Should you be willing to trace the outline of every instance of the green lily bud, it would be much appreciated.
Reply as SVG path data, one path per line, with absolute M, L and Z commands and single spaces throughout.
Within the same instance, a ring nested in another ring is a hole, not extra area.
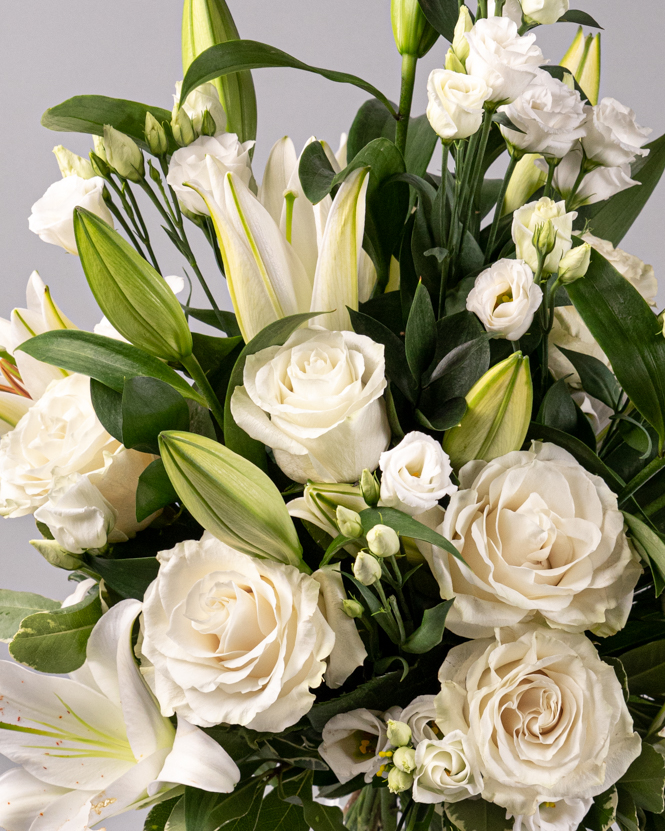
M 279 491 L 270 478 L 252 463 L 212 439 L 186 432 L 167 431 L 161 433 L 159 439 L 160 452 L 169 478 L 181 501 L 196 520 L 216 537 L 238 551 L 261 558 L 273 560 L 307 570 L 302 560 L 302 551 L 294 525 Z
M 215 121 L 209 110 L 205 110 L 202 118 L 201 129 L 201 135 L 210 136 L 215 136 L 217 129 Z
M 73 153 L 60 144 L 53 149 L 61 174 L 65 178 L 74 175 L 84 179 L 88 179 L 92 178 L 96 175 L 89 160 L 83 158 Z
M 358 513 L 343 506 L 339 505 L 336 510 L 336 516 L 337 524 L 341 534 L 351 539 L 355 539 L 363 535 L 363 531 L 361 519 Z
M 353 568 L 354 578 L 367 587 L 372 585 L 381 578 L 382 570 L 380 563 L 369 553 L 361 551 L 357 556 L 354 562 Z
M 502 216 L 512 213 L 518 208 L 528 203 L 530 199 L 546 182 L 547 174 L 534 164 L 537 159 L 541 158 L 539 154 L 526 154 L 518 161 L 507 189 L 501 212 Z
M 156 156 L 164 155 L 167 151 L 168 147 L 168 140 L 164 128 L 150 112 L 147 111 L 145 125 L 145 138 L 151 153 Z
M 557 233 L 551 220 L 546 221 L 537 225 L 533 233 L 532 240 L 533 245 L 539 255 L 545 258 L 554 250 L 556 243 Z
M 438 34 L 428 22 L 417 0 L 391 0 L 391 15 L 394 38 L 398 50 L 401 55 L 411 55 L 421 58 L 428 53 L 438 38 Z
M 387 780 L 390 793 L 397 794 L 407 790 L 412 786 L 414 780 L 414 776 L 403 771 L 396 767 L 393 767 L 390 771 Z
M 473 460 L 490 461 L 509 452 L 520 449 L 526 437 L 532 413 L 533 393 L 528 357 L 523 356 L 521 352 L 515 352 L 510 357 L 493 367 L 479 380 L 466 397 L 468 408 L 460 424 L 447 432 L 443 442 L 443 448 L 449 455 L 455 469 L 459 470 L 466 463 Z
M 587 242 L 582 245 L 571 249 L 562 257 L 559 265 L 558 278 L 561 283 L 565 285 L 569 284 L 585 276 L 590 266 L 591 247 Z
M 387 723 L 387 737 L 389 742 L 395 747 L 401 748 L 410 745 L 412 737 L 412 731 L 407 723 L 390 719 Z
M 461 5 L 459 12 L 458 20 L 455 27 L 452 45 L 452 50 L 463 66 L 464 66 L 470 51 L 469 43 L 465 35 L 473 29 L 473 22 L 468 8 L 464 5 Z
M 196 138 L 191 119 L 184 109 L 180 107 L 176 104 L 173 109 L 171 123 L 172 133 L 177 144 L 182 147 L 187 146 L 193 142 Z
M 391 528 L 385 525 L 377 524 L 367 534 L 367 541 L 369 549 L 375 556 L 383 558 L 396 555 L 400 550 L 400 543 L 398 534 Z
M 600 34 L 584 36 L 583 28 L 580 26 L 576 35 L 571 45 L 560 64 L 570 70 L 589 99 L 590 103 L 594 106 L 598 103 L 599 95 L 601 67 L 601 45 Z
M 137 144 L 129 137 L 109 125 L 104 125 L 104 142 L 107 160 L 109 164 L 121 177 L 134 182 L 140 182 L 144 177 L 144 163 L 143 156 Z
M 344 599 L 342 602 L 342 610 L 349 618 L 358 619 L 364 615 L 364 607 L 358 601 L 351 599 Z
M 415 754 L 415 750 L 411 747 L 400 746 L 395 752 L 392 758 L 395 767 L 405 773 L 410 774 L 416 769 Z
M 80 569 L 84 564 L 83 560 L 79 557 L 67 551 L 54 540 L 42 539 L 31 540 L 30 543 L 46 560 L 51 565 L 58 568 L 69 571 L 74 571 Z
M 360 481 L 360 488 L 364 501 L 371 507 L 376 507 L 380 498 L 380 485 L 377 477 L 368 469 L 364 469 Z
M 99 135 L 93 135 L 93 143 L 94 153 L 105 162 L 107 162 L 106 153 L 105 149 L 103 136 Z
M 192 355 L 192 336 L 180 304 L 162 277 L 115 231 L 91 212 L 79 207 L 74 210 L 74 226 L 76 241 L 83 269 L 93 294 L 103 313 L 123 337 L 148 353 L 164 360 L 180 362 Z
M 107 179 L 110 177 L 111 170 L 106 161 L 91 150 L 89 155 L 91 166 L 95 175 Z

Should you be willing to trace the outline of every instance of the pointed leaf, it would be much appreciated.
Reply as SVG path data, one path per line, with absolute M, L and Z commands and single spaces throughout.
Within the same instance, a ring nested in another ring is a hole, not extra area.
M 570 22 L 585 26 L 594 27 L 594 28 L 603 29 L 603 27 L 598 24 L 592 16 L 582 10 L 570 9 L 559 18 L 557 22 Z
M 665 785 L 665 759 L 655 748 L 645 742 L 642 746 L 642 751 L 640 755 L 631 765 L 619 782 L 619 787 L 628 792 L 634 800 L 637 807 L 658 814 L 662 813 L 665 809 L 664 791 Z
M 185 400 L 179 392 L 169 385 L 156 379 L 147 377 L 134 377 L 126 380 L 122 396 L 123 442 L 126 447 L 143 452 L 158 454 L 158 434 L 165 430 L 187 430 L 189 426 L 189 409 Z
M 591 396 L 601 401 L 613 410 L 617 409 L 622 390 L 612 372 L 598 359 L 590 355 L 560 347 L 557 347 L 572 364 L 579 375 L 584 390 Z
M 378 524 L 384 524 L 392 528 L 400 535 L 427 542 L 437 547 L 442 548 L 464 563 L 464 561 L 456 547 L 444 537 L 408 515 L 396 509 L 382 507 L 363 510 L 360 514 L 361 520 L 365 533 Z
M 122 403 L 122 394 L 96 380 L 95 378 L 90 378 L 91 403 L 99 420 L 108 433 L 123 444 L 122 428 L 123 424 Z
M 308 200 L 315 205 L 322 201 L 331 192 L 336 174 L 321 142 L 314 141 L 305 147 L 299 163 L 299 177 L 304 192 Z
M 653 574 L 656 588 L 656 596 L 660 596 L 665 586 L 665 540 L 641 520 L 630 514 L 624 512 L 624 519 L 641 554 L 650 567 Z
M 448 818 L 459 831 L 511 831 L 514 821 L 506 819 L 506 810 L 482 799 L 473 800 L 468 799 L 463 801 L 446 805 L 445 812 Z
M 581 828 L 593 831 L 609 831 L 616 818 L 616 811 L 618 803 L 618 797 L 616 785 L 598 796 L 596 796 L 591 807 L 586 815 L 582 824 Z
M 34 613 L 59 609 L 62 604 L 58 601 L 52 600 L 33 593 L 12 591 L 7 589 L 0 589 L 0 641 L 10 642 L 19 630 L 22 620 Z
M 416 379 L 420 379 L 433 358 L 437 342 L 436 319 L 429 292 L 420 280 L 418 285 L 407 323 L 405 335 L 405 351 L 410 370 Z
M 157 511 L 177 501 L 177 494 L 171 483 L 161 459 L 155 459 L 142 473 L 139 478 L 136 494 L 136 521 L 141 522 Z
M 432 608 L 425 610 L 421 625 L 413 632 L 402 646 L 403 650 L 410 653 L 419 654 L 427 653 L 441 643 L 445 629 L 446 617 L 455 599 L 443 602 Z
M 454 35 L 454 29 L 458 19 L 459 7 L 457 0 L 418 0 L 421 8 L 427 19 L 434 29 L 451 43 Z

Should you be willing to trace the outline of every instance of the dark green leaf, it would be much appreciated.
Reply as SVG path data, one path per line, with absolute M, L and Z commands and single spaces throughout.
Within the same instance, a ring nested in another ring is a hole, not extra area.
M 261 831 L 308 831 L 308 826 L 304 818 L 302 806 L 290 801 L 284 801 L 280 796 L 279 789 L 274 789 L 262 801 L 257 827 Z M 300 780 L 296 780 L 295 784 L 287 791 L 289 795 L 297 795 L 298 789 L 306 787 L 306 775 Z
M 384 704 L 397 689 L 401 678 L 401 672 L 393 672 L 374 678 L 370 681 L 360 685 L 354 690 L 329 701 L 316 703 L 306 716 L 315 730 L 322 730 L 326 723 L 335 715 L 359 708 L 377 709 L 381 710 L 385 709 Z
M 432 128 L 426 115 L 426 113 L 418 117 L 410 119 L 405 155 L 406 171 L 419 177 L 424 177 L 438 142 L 438 137 Z
M 665 640 L 658 640 L 621 654 L 621 659 L 628 677 L 629 689 L 632 695 L 661 695 L 665 693 Z
M 228 821 L 224 821 L 220 827 L 225 829 L 225 831 L 258 831 L 262 831 L 259 821 L 260 814 L 262 809 L 265 786 L 261 787 L 259 784 L 254 792 L 249 810 L 237 816 L 233 817 Z M 239 813 L 245 806 L 241 806 L 236 808 L 232 813 Z M 237 803 L 233 803 L 230 807 L 237 806 Z
M 489 803 L 482 799 L 472 800 L 468 799 L 455 803 L 446 805 L 445 810 L 447 817 L 459 831 L 511 831 L 514 821 L 506 819 L 506 810 L 494 804 Z
M 454 600 L 448 600 L 424 611 L 422 624 L 411 634 L 402 647 L 407 652 L 417 654 L 427 653 L 441 643 L 445 629 L 445 622 L 448 613 L 453 604 Z
M 618 801 L 616 819 L 621 831 L 640 831 L 640 826 L 635 802 L 631 795 L 624 789 L 619 786 L 617 790 L 618 796 Z
M 9 642 L 17 633 L 23 620 L 27 617 L 35 613 L 60 609 L 62 603 L 31 593 L 14 591 L 7 589 L 0 589 L 0 641 Z
M 357 790 L 361 790 L 365 786 L 364 778 L 364 774 L 360 774 L 348 782 L 343 784 L 337 783 L 319 788 L 319 796 L 328 799 L 338 799 L 353 793 Z
M 459 9 L 457 0 L 418 0 L 419 4 L 427 19 L 434 29 L 451 43 L 454 35 L 454 29 L 458 19 Z
M 588 97 L 568 68 L 556 65 L 544 65 L 540 68 L 547 72 L 558 80 L 564 82 L 568 81 L 569 83 L 572 77 L 574 87 L 580 94 L 583 101 L 588 102 Z
M 496 112 L 492 117 L 492 121 L 497 124 L 506 128 L 512 131 L 524 134 L 524 131 L 516 125 L 511 120 L 505 112 Z
M 434 412 L 426 415 L 419 410 L 415 411 L 416 420 L 427 429 L 443 432 L 456 426 L 460 423 L 468 407 L 466 399 L 461 397 L 449 399 L 436 408 Z
M 207 309 L 200 309 L 183 305 L 183 311 L 188 315 L 212 327 L 223 331 L 230 337 L 240 336 L 240 331 L 235 314 L 233 312 L 223 311 L 216 312 L 215 310 Z
M 622 391 L 613 373 L 598 359 L 590 355 L 575 351 L 557 347 L 572 364 L 579 375 L 584 390 L 590 395 L 604 403 L 613 410 L 616 410 Z
M 185 816 L 185 825 L 186 831 L 214 831 L 214 826 L 211 819 L 211 811 L 218 799 L 219 795 L 191 787 L 186 787 L 184 796 Z
M 349 132 L 347 148 L 348 162 L 353 161 L 356 155 L 368 144 L 375 139 L 383 137 L 394 142 L 396 130 L 396 121 L 384 104 L 375 98 L 367 101 L 361 106 L 357 113 Z M 397 105 L 391 103 L 391 107 L 395 110 Z
M 312 800 L 309 800 L 303 803 L 304 818 L 310 828 L 314 831 L 345 831 L 346 826 L 344 824 L 342 810 L 338 807 L 330 805 L 326 805 Z
M 482 221 L 496 204 L 503 184 L 503 179 L 485 179 L 482 185 L 480 207 L 480 217 Z
M 130 598 L 142 600 L 146 590 L 156 577 L 159 570 L 159 563 L 155 557 L 147 557 L 132 559 L 110 559 L 93 555 L 88 555 L 89 566 L 104 580 L 106 585 L 113 590 L 124 599 Z
M 303 151 L 299 165 L 299 177 L 305 195 L 310 202 L 315 205 L 322 201 L 331 192 L 336 174 L 326 154 L 321 142 L 313 141 Z
M 155 459 L 142 473 L 139 478 L 136 494 L 136 521 L 141 522 L 157 511 L 177 501 L 177 494 L 170 481 L 161 459 Z
M 209 379 L 216 373 L 224 362 L 244 340 L 239 336 L 224 338 L 210 336 L 199 333 L 192 333 L 193 352 Z
M 158 439 L 160 432 L 168 430 L 187 430 L 189 426 L 189 409 L 183 396 L 169 384 L 154 378 L 138 376 L 126 379 L 122 396 L 123 442 L 126 447 L 143 452 L 159 454 Z
M 624 519 L 630 530 L 633 542 L 637 544 L 638 549 L 652 570 L 656 587 L 656 596 L 660 596 L 665 586 L 665 543 L 659 535 L 641 520 L 634 516 L 624 512 Z
M 354 584 L 365 604 L 372 618 L 386 633 L 393 643 L 399 644 L 401 640 L 399 630 L 391 614 L 386 611 L 376 595 L 370 588 L 365 586 L 357 580 L 353 575 L 346 574 L 347 579 Z
M 566 12 L 559 18 L 557 22 L 572 22 L 581 25 L 602 29 L 603 27 L 598 24 L 592 16 L 585 12 L 580 10 L 571 9 Z
M 485 366 L 485 362 L 481 358 L 486 352 L 489 360 L 489 349 L 488 342 L 491 338 L 491 334 L 483 334 L 473 340 L 460 344 L 445 354 L 434 366 L 431 372 L 426 376 L 427 384 L 431 384 L 443 377 L 452 373 L 468 363 L 479 363 L 481 368 Z M 474 372 L 472 368 L 472 378 L 478 373 L 478 367 Z
M 643 742 L 641 755 L 635 760 L 618 783 L 620 788 L 628 792 L 635 802 L 636 806 L 644 810 L 659 814 L 665 810 L 664 792 L 665 784 L 665 758 L 652 746 Z
M 614 822 L 616 817 L 616 810 L 618 803 L 618 796 L 616 787 L 612 786 L 610 789 L 595 797 L 594 801 L 579 829 L 589 829 L 589 831 L 608 831 Z
M 423 373 L 430 363 L 434 355 L 437 340 L 436 319 L 429 293 L 421 281 L 418 285 L 406 327 L 405 338 L 405 349 L 407 361 L 414 378 L 420 379 Z
M 538 422 L 571 435 L 575 435 L 577 424 L 577 413 L 565 380 L 561 379 L 551 386 L 542 402 L 538 416 Z
M 143 831 L 163 831 L 175 806 L 182 797 L 174 797 L 158 804 L 151 809 L 144 823 Z
M 397 335 L 403 334 L 404 328 L 402 318 L 402 310 L 401 295 L 399 291 L 392 291 L 387 293 L 378 295 L 359 305 L 360 312 L 379 321 Z
M 427 542 L 437 547 L 442 548 L 462 562 L 465 562 L 453 544 L 444 537 L 403 512 L 393 508 L 367 508 L 360 513 L 361 520 L 365 533 L 378 524 L 384 524 L 392 528 L 400 535 Z
M 210 815 L 210 824 L 213 830 L 224 827 L 229 823 L 247 815 L 250 811 L 256 800 L 260 801 L 265 787 L 264 781 L 260 779 L 254 779 L 246 783 L 240 783 L 230 795 L 222 795 L 219 802 L 213 809 Z
M 122 423 L 122 394 L 99 382 L 94 378 L 90 378 L 90 389 L 92 405 L 99 420 L 108 433 L 118 441 L 123 442 Z

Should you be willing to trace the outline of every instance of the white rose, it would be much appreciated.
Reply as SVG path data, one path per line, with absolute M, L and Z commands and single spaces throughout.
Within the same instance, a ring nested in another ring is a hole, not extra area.
M 569 9 L 569 0 L 521 0 L 522 9 L 523 15 L 533 21 L 543 25 L 556 23 Z
M 231 404 L 234 419 L 249 435 L 272 448 L 278 465 L 294 481 L 356 482 L 365 468 L 376 469 L 381 454 L 389 444 L 391 434 L 381 394 L 386 387 L 384 347 L 367 337 L 348 332 L 333 332 L 315 329 L 303 329 L 295 332 L 284 345 L 267 348 L 247 358 L 244 373 L 244 387 L 236 387 Z
M 442 738 L 442 734 L 436 723 L 435 695 L 422 695 L 413 700 L 399 715 L 399 720 L 408 724 L 412 732 L 413 741 L 415 745 L 428 740 L 435 741 Z
M 438 673 L 442 688 L 437 700 L 438 722 L 445 735 L 454 730 L 464 730 L 472 743 L 483 780 L 482 798 L 507 808 L 514 815 L 532 815 L 540 803 L 569 799 L 588 799 L 601 793 L 618 781 L 641 751 L 641 741 L 633 726 L 614 668 L 602 662 L 592 644 L 584 635 L 568 633 L 533 625 L 495 630 L 495 638 L 470 642 L 452 648 Z
M 365 783 L 370 783 L 386 760 L 378 754 L 390 746 L 387 735 L 386 715 L 374 710 L 357 709 L 337 715 L 328 721 L 322 732 L 322 743 L 319 747 L 319 754 L 328 765 L 340 782 L 344 784 L 360 774 L 364 774 Z
M 554 802 L 544 802 L 537 806 L 535 814 L 526 816 L 520 815 L 514 817 L 514 823 L 512 831 L 577 831 L 582 821 L 593 803 L 593 799 L 567 799 Z
M 443 139 L 447 141 L 466 138 L 477 132 L 482 123 L 485 101 L 491 96 L 492 92 L 483 79 L 439 68 L 431 72 L 427 84 L 428 98 L 427 117 L 434 131 Z
M 637 124 L 634 111 L 612 98 L 606 97 L 594 107 L 587 106 L 586 137 L 581 141 L 588 160 L 607 167 L 618 167 L 625 164 L 631 164 L 637 156 L 646 156 L 650 152 L 642 147 L 653 130 L 644 128 Z
M 523 133 L 501 126 L 501 131 L 505 139 L 518 149 L 530 153 L 539 153 L 547 157 L 561 159 L 569 153 L 576 142 L 585 135 L 584 123 L 586 116 L 583 103 L 580 94 L 546 72 L 541 70 L 523 93 L 513 103 L 500 108 L 516 126 L 521 129 Z
M 572 248 L 573 223 L 577 216 L 577 212 L 566 212 L 566 205 L 564 201 L 557 203 L 547 197 L 543 197 L 538 201 L 525 205 L 514 212 L 512 227 L 512 236 L 516 246 L 517 256 L 525 261 L 535 273 L 538 267 L 538 253 L 533 243 L 533 235 L 538 227 L 550 221 L 556 233 L 555 247 L 545 260 L 543 271 L 551 274 L 557 272 L 561 258 Z
M 193 724 L 208 727 L 222 723 L 243 725 L 255 730 L 279 732 L 298 721 L 312 706 L 315 696 L 309 689 L 319 687 L 326 669 L 325 660 L 334 648 L 335 636 L 319 609 L 319 584 L 293 567 L 240 553 L 206 533 L 200 541 L 189 540 L 157 555 L 161 566 L 157 578 L 146 591 L 143 608 L 141 653 L 155 668 L 146 674 L 165 716 L 177 713 Z
M 29 218 L 29 229 L 38 235 L 43 241 L 61 246 L 71 254 L 78 254 L 74 233 L 73 216 L 75 207 L 82 207 L 99 217 L 114 228 L 113 218 L 103 199 L 104 180 L 99 177 L 84 179 L 76 175 L 71 175 L 56 182 L 49 187 L 43 197 L 32 206 L 32 212 Z
M 397 508 L 413 516 L 432 509 L 445 496 L 455 492 L 458 488 L 451 480 L 452 468 L 448 454 L 443 451 L 441 444 L 428 435 L 418 432 L 411 432 L 394 448 L 381 454 L 379 464 L 382 471 L 380 505 Z
M 466 34 L 470 50 L 466 63 L 467 73 L 483 80 L 492 91 L 490 101 L 500 103 L 509 103 L 521 95 L 536 75 L 538 68 L 544 61 L 543 53 L 535 43 L 536 37 L 531 33 L 519 37 L 517 24 L 508 17 L 493 17 L 478 20 L 471 31 Z
M 494 332 L 502 335 L 512 342 L 522 337 L 531 325 L 534 315 L 542 302 L 542 289 L 535 283 L 533 272 L 523 260 L 502 259 L 496 262 L 477 277 L 473 288 L 467 297 L 466 308 L 477 315 L 488 332 Z
M 209 211 L 203 199 L 187 184 L 194 184 L 201 189 L 211 193 L 213 189 L 213 182 L 230 171 L 240 178 L 248 186 L 252 177 L 250 151 L 255 142 L 240 143 L 236 134 L 226 133 L 215 137 L 202 136 L 189 145 L 179 149 L 171 156 L 167 181 L 174 190 L 182 207 L 194 214 L 209 216 Z
M 565 199 L 576 207 L 593 204 L 604 201 L 621 192 L 639 184 L 630 178 L 631 170 L 630 165 L 626 164 L 618 167 L 598 167 L 587 173 L 580 184 L 578 179 L 583 158 L 582 147 L 576 146 L 567 154 L 556 168 L 553 181 L 555 188 Z M 534 164 L 543 172 L 547 172 L 547 162 L 543 159 L 537 159 Z M 573 190 L 577 184 L 577 188 L 573 197 Z
M 413 800 L 419 803 L 454 803 L 480 793 L 482 782 L 475 765 L 472 746 L 468 737 L 460 730 L 454 730 L 443 739 L 422 741 L 416 747 L 416 768 L 413 785 Z
M 220 101 L 217 89 L 212 83 L 203 83 L 190 93 L 182 106 L 192 122 L 193 127 L 197 135 L 201 135 L 202 123 L 205 112 L 209 112 L 215 123 L 215 136 L 224 133 L 226 128 L 226 113 Z M 179 105 L 182 85 L 182 81 L 178 81 L 175 86 L 174 104 Z
M 600 636 L 612 635 L 624 626 L 632 604 L 633 590 L 642 570 L 638 559 L 629 546 L 617 500 L 603 480 L 585 470 L 568 452 L 553 444 L 534 443 L 529 451 L 514 451 L 489 463 L 473 461 L 460 470 L 460 490 L 452 498 L 439 531 L 457 547 L 465 563 L 438 548 L 422 547 L 445 598 L 456 598 L 445 623 L 448 629 L 464 637 L 487 637 L 495 626 L 507 626 L 535 619 L 575 633 L 590 629 Z

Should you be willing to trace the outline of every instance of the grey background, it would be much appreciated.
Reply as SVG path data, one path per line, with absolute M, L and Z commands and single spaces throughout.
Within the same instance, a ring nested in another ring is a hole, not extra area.
M 51 148 L 60 143 L 84 155 L 91 147 L 89 137 L 49 132 L 39 125 L 42 111 L 76 94 L 91 93 L 122 97 L 171 108 L 174 82 L 180 79 L 180 0 L 59 0 L 26 0 L 16 3 L 4 0 L 0 44 L 0 187 L 0 233 L 2 238 L 1 317 L 25 303 L 25 285 L 30 272 L 37 268 L 65 313 L 82 328 L 91 328 L 100 318 L 76 257 L 41 241 L 27 229 L 31 206 L 60 175 Z M 392 98 L 398 98 L 400 62 L 392 40 L 388 0 L 229 0 L 241 36 L 270 43 L 312 64 L 352 72 L 368 80 Z M 662 38 L 665 8 L 654 0 L 586 0 L 572 4 L 593 14 L 604 26 L 602 95 L 610 95 L 635 109 L 640 123 L 654 128 L 653 138 L 665 132 L 665 94 Z M 289 70 L 259 70 L 254 73 L 259 105 L 259 131 L 255 167 L 258 178 L 273 142 L 289 133 L 299 150 L 311 134 L 335 145 L 367 95 L 352 87 L 334 84 L 316 76 Z M 37 592 L 61 599 L 72 590 L 65 573 L 49 567 L 27 543 L 36 534 L 31 516 L 16 520 L 0 520 L 0 586 Z M 654 266 L 659 277 L 665 269 L 664 222 L 665 186 L 661 186 L 622 245 Z M 537 29 L 539 44 L 552 63 L 557 63 L 575 34 L 576 26 L 561 24 Z M 425 110 L 427 72 L 442 63 L 447 45 L 442 39 L 420 65 L 413 112 Z M 155 223 L 153 237 L 165 273 L 181 274 L 181 260 Z M 201 261 L 220 300 L 228 304 L 223 286 L 204 245 L 199 245 Z M 105 823 L 108 831 L 142 829 L 142 819 L 131 813 Z

